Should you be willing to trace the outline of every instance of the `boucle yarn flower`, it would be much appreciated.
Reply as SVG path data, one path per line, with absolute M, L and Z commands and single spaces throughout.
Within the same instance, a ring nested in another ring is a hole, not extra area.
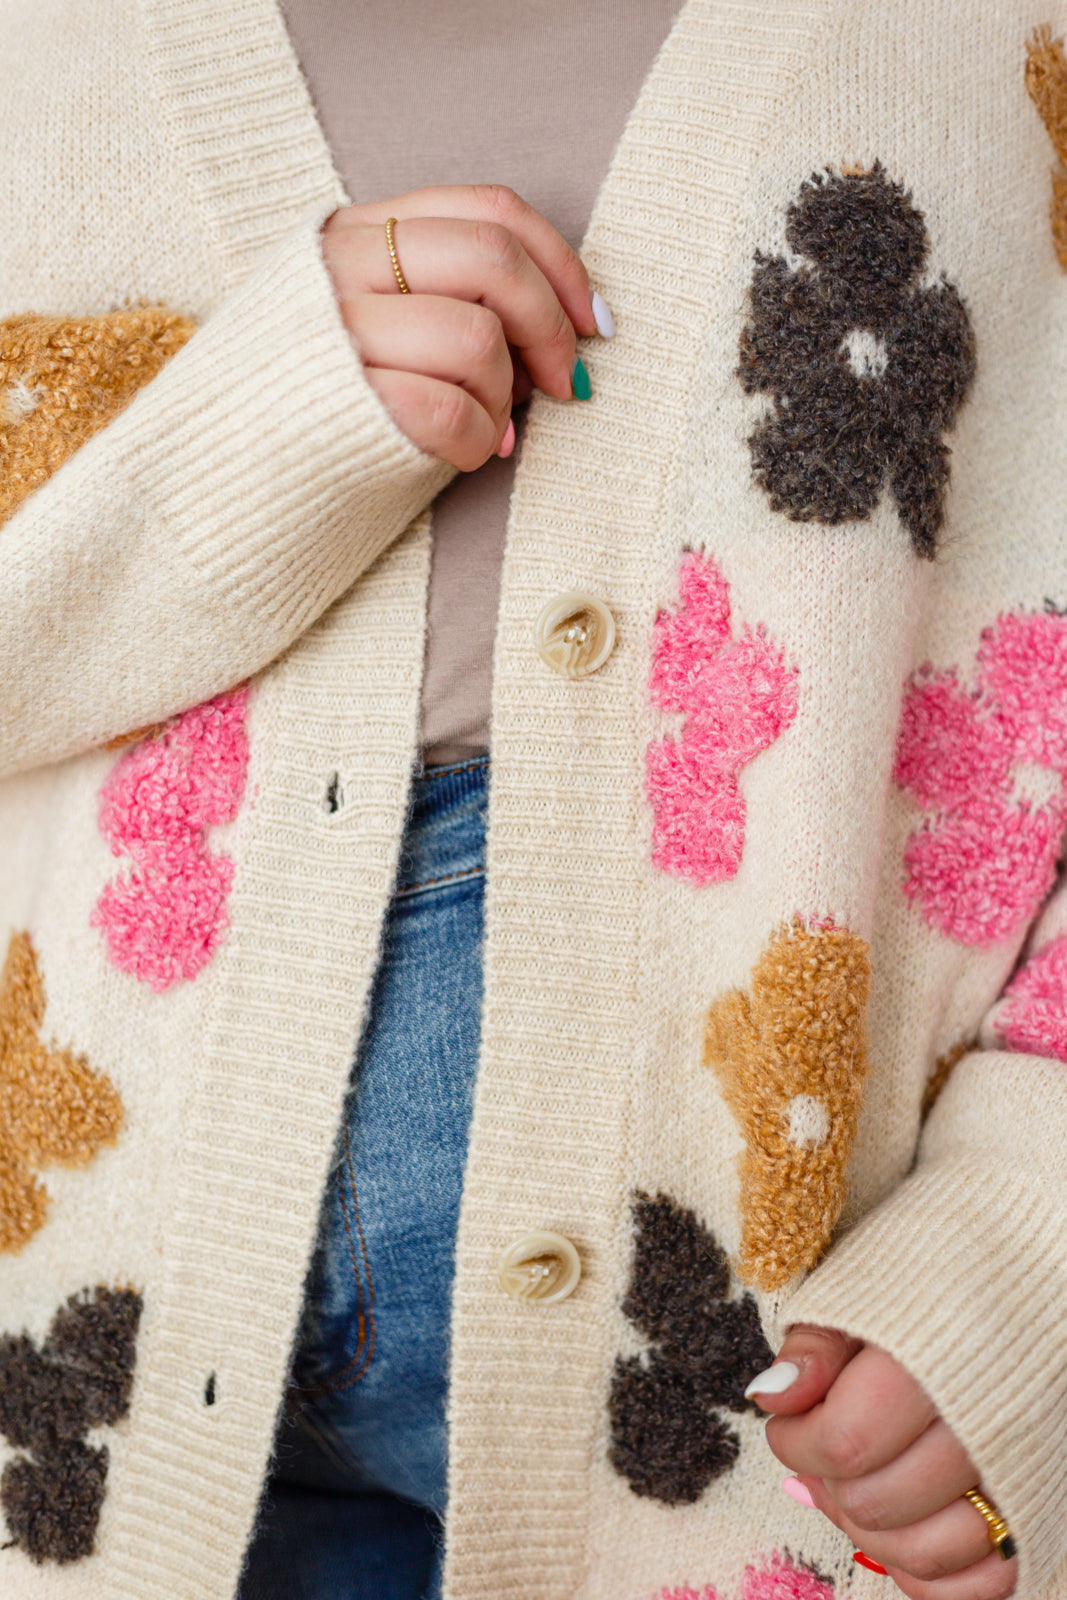
M 128 1414 L 136 1359 L 136 1341 L 142 1309 L 142 1295 L 129 1288 L 111 1289 L 100 1286 L 70 1297 L 56 1313 L 39 1348 L 26 1332 L 0 1334 L 0 1434 L 15 1451 L 0 1473 L 0 1500 L 11 1548 L 21 1549 L 35 1564 L 70 1564 L 91 1555 L 106 1490 L 109 1454 L 100 1432 L 119 1423 Z
M 42 486 L 69 458 L 127 407 L 136 395 L 190 339 L 196 328 L 191 320 L 161 307 L 139 307 L 96 316 L 52 317 L 27 312 L 0 320 L 0 524 L 6 522 L 28 496 Z
M 796 259 L 758 254 L 750 288 L 750 318 L 741 336 L 739 377 L 747 393 L 771 395 L 773 404 L 748 438 L 755 481 L 769 494 L 772 508 L 795 520 L 835 524 L 868 518 L 887 483 L 916 553 L 932 559 L 942 521 L 949 452 L 943 440 L 971 386 L 975 364 L 973 333 L 964 304 L 951 282 L 921 283 L 928 250 L 927 227 L 908 194 L 876 164 L 871 171 L 813 175 L 788 210 L 784 236 Z
M 787 1556 L 775 1553 L 764 1566 L 749 1565 L 745 1570 L 736 1600 L 834 1600 L 835 1589 L 833 1583 L 806 1567 L 795 1563 Z M 702 1591 L 687 1587 L 662 1591 L 659 1600 L 723 1600 L 718 1590 L 709 1584 Z
M 1067 938 L 1061 937 L 1053 940 L 1036 951 L 1020 968 L 1006 988 L 1004 1002 L 997 1012 L 994 1024 L 996 1037 L 1006 1048 L 1067 1061 Z
M 41 1036 L 46 1012 L 46 994 L 38 956 L 27 930 L 12 934 L 0 977 L 0 1253 L 18 1253 L 45 1224 L 49 1209 L 49 1194 L 36 1174 L 54 1164 L 71 1169 L 85 1167 L 102 1148 L 115 1144 L 124 1119 L 120 1094 L 107 1076 L 93 1070 L 84 1056 Z
M 905 698 L 894 769 L 895 780 L 931 815 L 911 837 L 905 850 L 905 891 L 932 927 L 965 944 L 987 946 L 1016 934 L 1033 916 L 1053 885 L 1067 814 L 1067 617 L 1053 612 L 1005 615 L 983 633 L 977 654 L 974 691 L 959 684 L 956 669 L 922 668 L 912 679 Z
M 729 588 L 713 560 L 689 551 L 682 561 L 679 584 L 681 604 L 676 611 L 663 611 L 655 618 L 650 689 L 653 702 L 665 711 L 685 714 L 680 738 L 653 742 L 647 752 L 646 789 L 654 814 L 652 861 L 662 870 L 700 884 L 733 878 L 741 862 L 747 809 L 737 781 L 739 770 L 790 726 L 796 714 L 796 670 L 786 667 L 781 650 L 760 629 L 746 628 L 731 640 Z
M 634 1198 L 635 1243 L 631 1281 L 620 1308 L 633 1327 L 651 1343 L 644 1355 L 616 1359 L 609 1397 L 610 1444 L 609 1459 L 615 1471 L 625 1478 L 634 1494 L 670 1505 L 694 1504 L 715 1479 L 732 1469 L 741 1451 L 740 1435 L 730 1426 L 727 1413 L 757 1412 L 743 1391 L 752 1377 L 770 1363 L 772 1355 L 763 1335 L 755 1300 L 747 1294 L 732 1299 L 730 1266 L 723 1249 L 694 1213 L 664 1195 L 637 1194 Z
M 814 1266 L 829 1244 L 846 1199 L 848 1167 L 857 1128 L 868 1061 L 866 1023 L 871 965 L 869 946 L 859 935 L 825 921 L 811 927 L 800 917 L 776 929 L 750 973 L 748 985 L 720 995 L 708 1010 L 703 1060 L 717 1075 L 725 1102 L 736 1119 L 745 1144 L 739 1156 L 741 1233 L 736 1265 L 742 1280 L 772 1294 Z
M 182 714 L 158 734 L 129 750 L 115 766 L 101 794 L 100 826 L 115 855 L 128 854 L 135 863 L 130 873 L 109 883 L 89 919 L 104 931 L 111 961 L 160 993 L 181 979 L 193 979 L 211 958 L 228 921 L 225 905 L 234 872 L 232 861 L 207 850 L 206 829 L 234 819 L 244 792 L 248 759 L 245 717 L 249 692 L 244 687 L 217 697 Z

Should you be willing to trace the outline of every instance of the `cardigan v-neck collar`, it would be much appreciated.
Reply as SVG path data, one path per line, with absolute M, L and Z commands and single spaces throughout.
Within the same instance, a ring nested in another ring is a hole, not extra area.
M 563 426 L 556 403 L 536 395 L 511 502 L 507 548 L 513 548 L 515 526 L 536 511 L 541 491 L 529 480 L 536 463 L 546 471 L 550 499 L 562 472 L 586 479 L 587 427 L 617 448 L 620 463 L 645 462 L 640 500 L 658 521 L 679 453 L 711 310 L 722 291 L 753 166 L 836 0 L 685 0 L 631 110 L 591 216 L 582 252 L 593 279 L 636 336 L 597 353 L 602 383 L 584 426 Z M 258 257 L 309 216 L 348 200 L 276 0 L 141 0 L 147 57 L 164 125 L 205 219 L 231 289 L 244 278 Z M 626 373 L 649 339 L 661 348 L 660 383 L 652 407 L 635 406 Z
M 310 212 L 347 200 L 276 0 L 229 0 L 221 7 L 212 0 L 141 0 L 148 61 L 165 126 L 206 219 L 209 234 L 223 258 L 231 287 L 244 276 L 258 256 Z M 676 212 L 680 224 L 672 242 L 677 282 L 699 292 L 698 272 L 708 243 L 689 224 L 691 187 L 701 181 L 702 151 L 712 147 L 724 173 L 736 165 L 754 130 L 761 128 L 798 58 L 806 55 L 814 31 L 831 0 L 685 0 L 630 116 L 594 210 L 586 244 L 595 248 L 604 218 L 640 205 L 643 194 L 656 196 L 657 208 Z M 707 92 L 709 68 L 734 94 L 728 125 L 722 126 L 722 107 Z M 681 90 L 690 109 L 684 125 L 656 115 L 656 107 Z

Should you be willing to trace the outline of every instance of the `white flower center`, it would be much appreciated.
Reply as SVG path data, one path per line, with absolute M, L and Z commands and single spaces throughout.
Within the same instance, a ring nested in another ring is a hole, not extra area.
M 36 387 L 32 388 L 21 378 L 14 381 L 0 397 L 0 425 L 15 425 L 31 414 L 38 406 L 43 398 L 43 391 Z
M 788 1125 L 788 1138 L 793 1145 L 805 1149 L 815 1148 L 824 1143 L 830 1132 L 830 1117 L 824 1102 L 808 1094 L 800 1094 L 791 1099 L 786 1109 Z
M 852 372 L 857 379 L 880 379 L 888 367 L 888 352 L 884 341 L 869 330 L 855 328 L 843 340 L 841 348 L 845 354 Z
M 1063 783 L 1059 774 L 1050 768 L 1034 763 L 1026 763 L 1016 769 L 1013 776 L 1012 800 L 1016 803 L 1025 802 L 1035 809 L 1043 807 L 1060 798 L 1063 790 Z

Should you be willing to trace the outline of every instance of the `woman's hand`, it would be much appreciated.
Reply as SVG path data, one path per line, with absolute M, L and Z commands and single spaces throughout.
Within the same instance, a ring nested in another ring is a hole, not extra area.
M 520 401 L 529 382 L 558 399 L 571 399 L 577 336 L 597 333 L 586 272 L 578 256 L 548 222 L 510 189 L 493 185 L 433 187 L 371 205 L 342 208 L 332 215 L 323 229 L 323 251 L 346 326 L 358 350 L 369 381 L 403 433 L 419 447 L 465 471 L 475 470 L 500 448 L 507 432 L 515 390 Z M 384 223 L 395 216 L 394 243 L 410 294 L 400 294 L 387 248 Z
M 1005 1561 L 990 1545 L 985 1521 L 962 1494 L 979 1483 L 978 1471 L 923 1389 L 894 1358 L 875 1346 L 865 1345 L 834 1330 L 799 1325 L 791 1330 L 771 1372 L 787 1361 L 797 1369 L 796 1379 L 775 1395 L 750 1384 L 750 1395 L 766 1410 L 776 1413 L 767 1425 L 767 1440 L 778 1459 L 795 1473 L 820 1509 L 869 1557 L 882 1564 L 910 1600 L 1005 1600 L 1017 1582 L 1017 1561 Z

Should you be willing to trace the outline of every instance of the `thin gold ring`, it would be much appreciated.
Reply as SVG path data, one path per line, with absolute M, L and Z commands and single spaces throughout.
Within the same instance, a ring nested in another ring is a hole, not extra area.
M 963 1498 L 969 1501 L 986 1521 L 989 1540 L 1000 1556 L 1006 1560 L 1012 1559 L 1016 1553 L 1015 1541 L 1008 1523 L 1000 1514 L 993 1504 L 980 1493 L 977 1488 L 972 1488 L 964 1492 Z
M 386 241 L 392 266 L 400 292 L 408 295 L 411 291 L 400 266 L 395 245 L 394 230 L 397 221 L 396 217 L 389 217 L 385 223 Z

